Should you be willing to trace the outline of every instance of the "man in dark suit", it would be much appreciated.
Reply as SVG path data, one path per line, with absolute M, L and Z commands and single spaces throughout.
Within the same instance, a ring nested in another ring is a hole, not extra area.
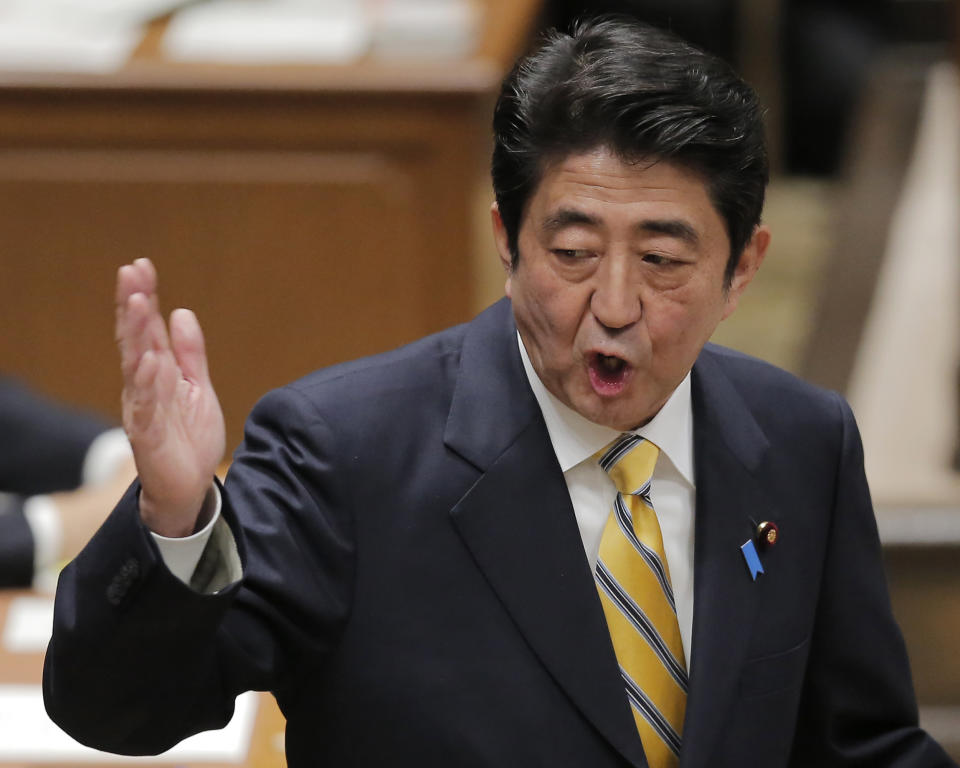
M 551 38 L 506 79 L 495 113 L 493 224 L 509 296 L 470 322 L 387 354 L 323 370 L 267 396 L 255 407 L 223 488 L 210 481 L 224 447 L 222 419 L 207 373 L 202 336 L 193 313 L 177 309 L 168 330 L 157 312 L 156 272 L 144 259 L 119 270 L 118 329 L 124 370 L 124 418 L 141 474 L 96 537 L 61 578 L 44 682 L 50 716 L 81 741 L 116 752 L 155 753 L 196 731 L 223 725 L 243 689 L 271 690 L 286 716 L 288 765 L 533 766 L 946 766 L 952 763 L 918 726 L 903 643 L 890 613 L 856 426 L 845 402 L 756 360 L 704 344 L 720 320 L 731 312 L 763 259 L 770 234 L 759 222 L 767 169 L 755 95 L 725 65 L 652 28 L 606 20 Z M 617 486 L 616 470 L 646 451 L 647 480 Z

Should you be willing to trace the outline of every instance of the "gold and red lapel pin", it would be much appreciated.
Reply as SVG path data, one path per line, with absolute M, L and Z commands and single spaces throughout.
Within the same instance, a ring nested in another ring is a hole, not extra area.
M 740 547 L 752 579 L 756 581 L 758 575 L 763 574 L 764 570 L 757 550 L 764 551 L 777 544 L 780 535 L 778 525 L 771 521 L 765 521 L 755 525 L 755 536 L 749 539 Z

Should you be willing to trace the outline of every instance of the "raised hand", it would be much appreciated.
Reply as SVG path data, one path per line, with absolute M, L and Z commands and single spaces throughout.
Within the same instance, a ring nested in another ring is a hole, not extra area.
M 195 529 L 206 495 L 212 485 L 215 470 L 224 456 L 225 434 L 223 415 L 209 377 L 202 331 L 192 311 L 178 308 L 170 315 L 169 332 L 158 309 L 156 269 L 148 259 L 140 259 L 118 270 L 116 294 L 116 339 L 120 349 L 124 384 L 122 398 L 123 424 L 130 441 L 141 483 L 140 508 L 142 520 L 153 532 L 170 537 L 189 536 Z

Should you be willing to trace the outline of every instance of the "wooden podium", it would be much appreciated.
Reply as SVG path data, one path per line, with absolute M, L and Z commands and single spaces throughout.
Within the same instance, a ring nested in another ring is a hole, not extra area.
M 194 308 L 206 332 L 212 375 L 226 413 L 229 446 L 236 445 L 246 413 L 263 392 L 324 365 L 391 348 L 472 315 L 471 228 L 476 187 L 488 162 L 493 99 L 503 75 L 524 46 L 539 9 L 538 0 L 484 0 L 480 46 L 470 58 L 453 61 L 365 60 L 345 66 L 260 66 L 194 65 L 164 61 L 159 43 L 166 21 L 155 23 L 125 69 L 108 77 L 0 72 L 0 229 L 3 233 L 0 370 L 21 377 L 47 393 L 117 418 L 120 386 L 118 359 L 112 343 L 112 295 L 116 267 L 134 258 L 148 255 L 159 267 L 163 308 Z

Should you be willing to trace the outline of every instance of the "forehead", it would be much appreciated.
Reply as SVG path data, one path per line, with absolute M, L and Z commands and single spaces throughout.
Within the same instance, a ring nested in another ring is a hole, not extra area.
M 646 158 L 628 160 L 605 148 L 570 154 L 546 163 L 539 182 L 530 199 L 526 218 L 539 220 L 530 223 L 538 226 L 542 218 L 555 216 L 558 211 L 581 211 L 604 221 L 624 217 L 668 214 L 672 217 L 687 219 L 701 229 L 710 229 L 723 223 L 711 200 L 707 185 L 700 175 L 686 167 L 668 160 Z

